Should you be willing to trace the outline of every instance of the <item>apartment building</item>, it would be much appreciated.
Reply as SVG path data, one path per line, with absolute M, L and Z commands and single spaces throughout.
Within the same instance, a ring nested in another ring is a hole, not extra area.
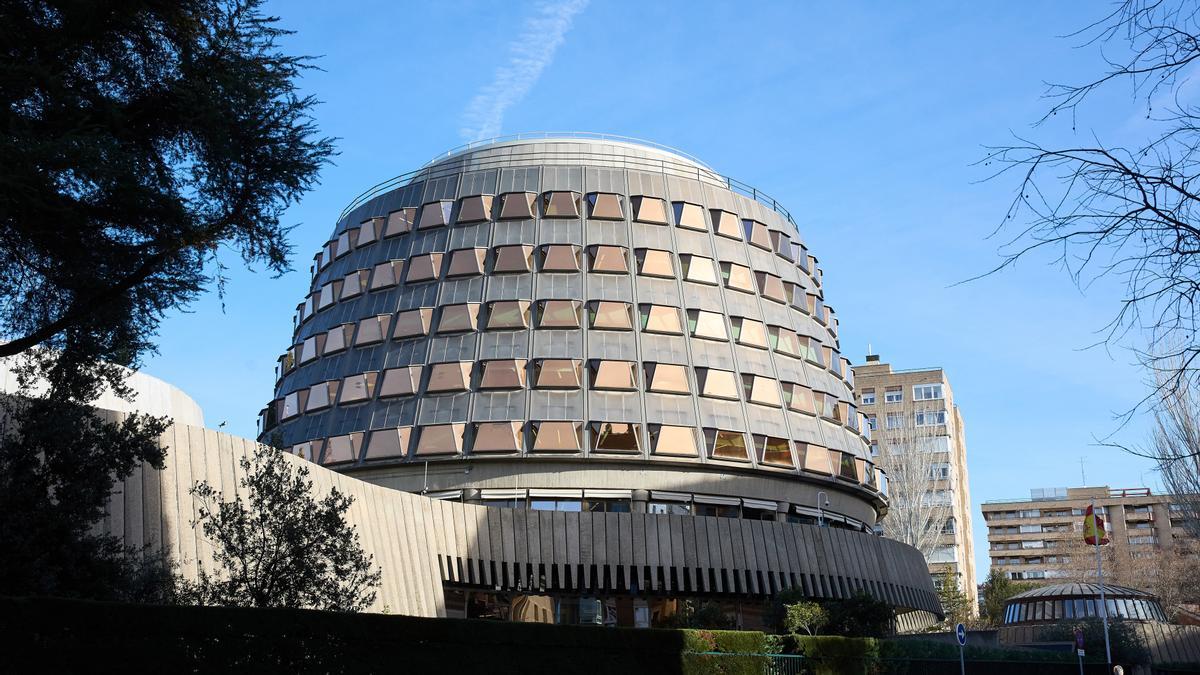
M 914 482 L 893 480 L 891 486 L 893 517 L 898 517 L 897 508 L 904 508 L 904 499 L 897 495 L 897 490 L 909 489 L 921 492 L 921 500 L 945 509 L 946 517 L 933 552 L 925 557 L 932 574 L 953 573 L 974 610 L 978 606 L 965 435 L 963 420 L 944 370 L 940 368 L 896 370 L 873 354 L 867 356 L 864 364 L 853 367 L 860 406 L 872 435 L 870 450 L 872 460 L 881 466 L 889 466 L 889 453 L 903 452 L 906 446 L 918 441 L 933 451 L 924 455 L 930 460 L 927 479 Z
M 1011 579 L 1038 581 L 1069 578 L 1073 568 L 1070 556 L 1081 552 L 1083 516 L 1088 504 L 1094 504 L 1105 517 L 1110 538 L 1115 545 L 1128 546 L 1131 557 L 1139 557 L 1139 553 L 1171 542 L 1177 536 L 1185 536 L 1182 529 L 1183 515 L 1167 494 L 1153 494 L 1149 488 L 1118 489 L 1094 487 L 1032 489 L 1030 499 L 993 501 L 982 504 L 982 512 L 988 527 L 990 564 L 1004 570 Z

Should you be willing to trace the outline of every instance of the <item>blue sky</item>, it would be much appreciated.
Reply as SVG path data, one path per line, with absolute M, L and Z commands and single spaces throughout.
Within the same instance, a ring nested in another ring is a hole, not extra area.
M 1085 7 L 1071 3 L 643 3 L 594 2 L 584 7 L 493 2 L 291 2 L 268 5 L 297 34 L 286 41 L 289 49 L 323 57 L 302 85 L 324 102 L 315 114 L 324 134 L 339 137 L 336 165 L 326 168 L 320 185 L 284 216 L 294 228 L 295 271 L 281 278 L 240 270 L 234 254 L 224 261 L 234 268 L 224 305 L 212 294 L 162 324 L 159 353 L 143 369 L 185 389 L 203 406 L 208 424 L 253 437 L 257 412 L 272 396 L 274 362 L 289 343 L 292 311 L 307 291 L 309 262 L 330 233 L 340 209 L 362 190 L 464 142 L 484 114 L 500 110 L 498 131 L 579 130 L 631 135 L 680 148 L 778 199 L 790 210 L 825 271 L 827 298 L 842 319 L 842 352 L 859 364 L 869 344 L 896 368 L 944 366 L 966 420 L 972 501 L 1028 496 L 1028 488 L 1079 485 L 1081 456 L 1087 460 L 1087 483 L 1127 487 L 1158 484 L 1148 462 L 1094 444 L 1118 428 L 1114 417 L 1144 396 L 1143 375 L 1121 349 L 1087 349 L 1117 310 L 1120 287 L 1103 281 L 1082 292 L 1044 256 L 978 282 L 955 285 L 996 265 L 999 240 L 986 238 L 999 223 L 1016 187 L 1012 179 L 985 181 L 989 169 L 975 165 L 987 145 L 1006 143 L 1014 133 L 1061 145 L 1092 137 L 1120 143 L 1146 134 L 1144 113 L 1121 86 L 1090 102 L 1074 133 L 1066 119 L 1031 128 L 1046 106 L 1043 81 L 1081 82 L 1104 66 L 1097 51 L 1060 37 L 1095 19 L 1108 5 Z M 974 517 L 980 580 L 987 570 L 986 533 L 977 507 Z M 578 9 L 555 51 L 530 34 L 556 35 L 562 18 Z M 495 72 L 515 54 L 526 64 L 497 89 Z M 1147 433 L 1141 417 L 1117 432 L 1116 439 L 1137 442 Z M 550 15 L 530 32 L 527 23 Z

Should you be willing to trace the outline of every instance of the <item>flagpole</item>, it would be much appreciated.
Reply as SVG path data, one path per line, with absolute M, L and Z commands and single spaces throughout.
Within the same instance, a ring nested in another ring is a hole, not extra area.
M 1093 540 L 1096 553 L 1097 569 L 1099 581 L 1101 614 L 1103 625 L 1107 664 L 1111 666 L 1112 662 L 1106 602 L 1105 595 L 1100 544 L 1103 537 L 1104 528 L 1100 526 L 1101 522 L 1095 510 L 1094 499 L 1091 505 L 1093 530 Z

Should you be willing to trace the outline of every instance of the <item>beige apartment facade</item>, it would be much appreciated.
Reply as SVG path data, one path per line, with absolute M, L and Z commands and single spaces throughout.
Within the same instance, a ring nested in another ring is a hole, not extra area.
M 949 573 L 955 576 L 973 611 L 977 610 L 978 602 L 964 423 L 944 370 L 940 368 L 895 370 L 876 355 L 868 355 L 864 364 L 853 368 L 860 406 L 872 435 L 870 450 L 873 459 L 881 466 L 889 465 L 888 452 L 899 452 L 916 441 L 929 445 L 928 480 L 908 481 L 908 489 L 918 491 L 944 514 L 945 520 L 933 549 L 926 557 L 930 573 L 937 575 Z M 899 517 L 897 491 L 902 488 L 892 481 L 893 511 L 888 517 Z
M 1148 488 L 1118 489 L 1101 486 L 1093 487 L 1032 489 L 1030 499 L 993 501 L 982 504 L 982 512 L 988 527 L 989 552 L 991 565 L 1004 571 L 1009 578 L 1037 582 L 1071 578 L 1081 566 L 1080 561 L 1072 561 L 1070 556 L 1079 554 L 1084 512 L 1091 503 L 1105 516 L 1110 539 L 1114 545 L 1127 548 L 1131 556 L 1136 558 L 1167 545 L 1180 536 L 1185 536 L 1182 527 L 1183 513 L 1172 506 L 1171 495 L 1154 493 Z

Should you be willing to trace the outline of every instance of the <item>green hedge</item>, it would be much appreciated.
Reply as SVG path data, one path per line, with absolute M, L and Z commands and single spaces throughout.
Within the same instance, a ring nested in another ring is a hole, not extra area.
M 682 657 L 682 670 L 688 675 L 759 675 L 765 672 L 771 659 L 762 655 L 767 653 L 767 639 L 765 633 L 753 631 L 687 629 L 683 631 L 685 652 Z M 703 652 L 719 652 L 720 654 L 707 654 Z
M 592 627 L 324 612 L 305 610 L 154 606 L 65 600 L 0 598 L 0 634 L 5 645 L 3 672 L 134 672 L 307 673 L 544 672 L 646 675 L 683 673 L 684 634 L 673 630 Z
M 857 675 L 864 675 L 874 671 L 879 659 L 879 641 L 873 638 L 857 638 L 837 636 L 812 636 L 800 635 L 796 637 L 797 651 L 811 661 L 810 669 L 817 675 L 835 675 L 843 673 Z

